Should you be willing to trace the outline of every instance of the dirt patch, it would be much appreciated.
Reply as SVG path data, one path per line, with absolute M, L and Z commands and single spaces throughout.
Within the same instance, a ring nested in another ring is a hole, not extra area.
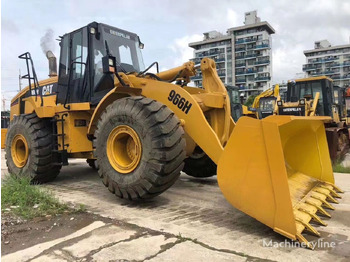
M 82 228 L 85 227 L 95 221 L 108 220 L 100 217 L 100 216 L 84 212 L 77 213 L 66 213 L 52 217 L 52 216 L 41 217 L 35 218 L 29 221 L 21 219 L 5 213 L 2 214 L 1 231 L 1 256 L 11 253 L 45 242 L 66 236 L 73 233 Z

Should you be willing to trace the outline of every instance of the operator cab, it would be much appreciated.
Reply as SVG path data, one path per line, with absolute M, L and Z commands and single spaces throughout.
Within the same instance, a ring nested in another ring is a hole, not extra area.
M 332 116 L 332 107 L 334 99 L 333 86 L 333 80 L 325 76 L 318 77 L 299 79 L 295 81 L 289 81 L 287 88 L 287 94 L 285 102 L 299 102 L 303 99 L 309 101 L 315 98 L 317 91 L 320 94 L 318 104 L 316 110 L 316 115 L 327 116 Z
M 143 45 L 136 34 L 104 24 L 93 22 L 86 26 L 63 36 L 60 43 L 61 50 L 59 66 L 59 73 L 57 93 L 58 92 L 57 103 L 70 103 L 89 102 L 96 105 L 114 86 L 114 73 L 104 70 L 103 58 L 114 57 L 116 63 L 115 67 L 118 72 L 130 73 L 144 71 L 144 66 L 141 51 Z
M 242 116 L 243 112 L 241 102 L 240 104 L 239 88 L 235 86 L 229 86 L 227 85 L 226 87 L 230 101 L 231 111 L 231 117 L 232 117 L 234 121 L 236 121 Z
M 264 118 L 268 116 L 273 115 L 275 105 L 276 101 L 276 97 L 261 97 L 259 100 L 259 106 L 258 110 L 259 118 L 260 119 Z

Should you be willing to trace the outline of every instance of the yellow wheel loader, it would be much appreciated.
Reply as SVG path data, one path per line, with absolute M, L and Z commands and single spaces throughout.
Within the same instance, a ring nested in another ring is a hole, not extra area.
M 253 103 L 250 107 L 243 105 L 242 107 L 243 111 L 243 115 L 248 116 L 259 119 L 261 119 L 271 115 L 275 114 L 277 109 L 276 104 L 276 100 L 279 99 L 279 85 L 275 85 L 274 88 L 270 88 L 262 92 L 262 93 L 255 97 Z
M 63 36 L 60 42 L 61 50 L 58 77 L 56 73 L 54 57 L 51 52 L 47 53 L 51 70 L 49 79 L 38 82 L 29 52 L 19 56 L 27 62 L 29 85 L 11 100 L 11 122 L 6 141 L 6 156 L 9 172 L 17 176 L 27 176 L 38 182 L 52 181 L 58 174 L 62 165 L 68 164 L 68 158 L 81 158 L 97 162 L 98 173 L 107 189 L 118 197 L 131 200 L 149 198 L 159 195 L 174 184 L 183 169 L 192 176 L 193 166 L 186 169 L 186 165 L 195 165 L 196 160 L 206 156 L 217 165 L 217 177 L 220 188 L 226 198 L 232 205 L 286 237 L 300 241 L 311 247 L 302 234 L 304 229 L 318 236 L 318 232 L 310 223 L 311 219 L 322 225 L 326 225 L 319 216 L 331 216 L 326 209 L 332 209 L 330 202 L 337 202 L 340 190 L 335 186 L 322 117 L 311 118 L 288 116 L 271 116 L 261 120 L 243 117 L 235 124 L 230 115 L 230 103 L 226 89 L 217 74 L 215 62 L 207 58 L 202 59 L 200 67 L 203 75 L 203 89 L 188 87 L 189 77 L 195 75 L 195 65 L 191 62 L 164 72 L 148 73 L 150 67 L 144 68 L 141 55 L 142 43 L 136 34 L 100 23 L 93 23 Z M 192 156 L 192 161 L 185 161 Z
M 289 81 L 287 87 L 287 94 L 284 102 L 280 98 L 277 102 L 278 110 L 275 112 L 280 115 L 311 116 L 328 116 L 330 117 L 325 123 L 326 132 L 329 150 L 332 161 L 337 161 L 343 157 L 348 151 L 350 142 L 349 138 L 348 125 L 346 116 L 345 95 L 345 89 L 339 87 L 333 86 L 333 80 L 325 76 L 324 76 L 299 79 L 293 81 Z

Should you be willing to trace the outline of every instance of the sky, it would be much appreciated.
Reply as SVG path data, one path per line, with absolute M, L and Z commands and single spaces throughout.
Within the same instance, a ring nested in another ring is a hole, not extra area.
M 203 0 L 179 0 L 175 1 L 167 0 L 127 0 L 123 1 L 113 0 L 12 0 L 2 0 L 1 5 L 1 93 L 8 109 L 11 98 L 16 94 L 19 88 L 18 71 L 25 72 L 25 61 L 18 59 L 18 55 L 27 51 L 31 53 L 39 81 L 48 77 L 48 62 L 40 46 L 40 40 L 49 30 L 56 40 L 59 36 L 84 26 L 93 21 L 105 23 L 138 34 L 145 45 L 143 52 L 144 62 L 146 66 L 157 60 L 161 70 L 179 66 L 193 57 L 193 50 L 187 46 L 189 42 L 202 40 L 204 32 L 215 30 L 225 34 L 228 28 L 243 25 L 245 12 L 256 10 L 261 20 L 269 22 L 276 32 L 272 37 L 273 65 L 272 82 L 277 83 L 295 78 L 296 74 L 302 72 L 302 66 L 306 61 L 303 51 L 312 49 L 316 40 L 328 39 L 334 45 L 348 44 L 350 39 L 350 0 L 344 0 L 267 0 L 263 1 L 253 0 L 240 1 L 236 0 L 219 0 L 215 1 Z M 59 57 L 59 46 L 57 40 L 51 47 L 55 55 Z M 27 80 L 22 80 L 22 87 L 27 85 Z

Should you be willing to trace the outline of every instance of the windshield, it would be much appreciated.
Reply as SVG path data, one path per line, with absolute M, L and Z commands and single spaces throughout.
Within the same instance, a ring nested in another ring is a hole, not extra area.
M 262 110 L 273 110 L 275 105 L 275 102 L 276 98 L 274 97 L 270 97 L 266 98 L 261 98 L 259 102 L 259 108 Z
M 114 29 L 104 26 L 102 32 L 103 47 L 105 50 L 105 40 L 107 42 L 109 49 L 111 55 L 115 57 L 117 61 L 123 69 L 127 72 L 139 72 L 145 69 L 140 48 L 139 47 L 139 41 L 137 36 L 133 34 L 129 34 L 125 31 Z M 100 50 L 102 54 L 104 54 L 103 50 Z
M 238 89 L 234 89 L 229 87 L 227 87 L 228 94 L 231 101 L 231 103 L 238 103 L 236 104 L 240 103 L 239 100 L 239 94 Z

